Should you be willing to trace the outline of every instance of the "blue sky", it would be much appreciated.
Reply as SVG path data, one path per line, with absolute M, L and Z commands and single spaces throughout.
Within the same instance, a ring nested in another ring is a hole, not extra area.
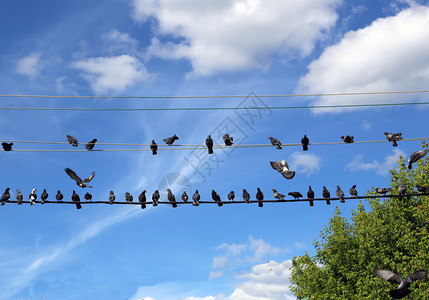
M 254 0 L 186 1 L 149 0 L 83 1 L 16 1 L 0 2 L 0 95 L 51 95 L 140 96 L 251 95 L 244 98 L 190 99 L 89 99 L 1 98 L 1 107 L 173 108 L 180 107 L 296 106 L 428 101 L 426 94 L 265 98 L 257 95 L 428 90 L 429 75 L 429 1 Z M 305 252 L 314 254 L 312 243 L 334 212 L 337 202 L 329 206 L 317 201 L 314 207 L 301 203 L 246 205 L 157 207 L 86 205 L 80 211 L 69 205 L 5 205 L 0 208 L 2 227 L 0 231 L 0 288 L 3 299 L 183 299 L 187 300 L 294 299 L 289 289 L 290 259 Z M 145 188 L 150 196 L 155 189 L 161 189 L 163 200 L 167 186 L 179 197 L 184 186 L 193 192 L 196 188 L 206 201 L 214 188 L 224 200 L 231 189 L 240 197 L 244 187 L 254 200 L 257 186 L 261 188 L 266 198 L 272 198 L 272 187 L 285 194 L 293 190 L 305 194 L 310 184 L 320 198 L 323 184 L 334 194 L 337 184 L 346 191 L 355 183 L 361 195 L 373 186 L 388 186 L 390 170 L 400 154 L 406 157 L 420 148 L 420 141 L 408 141 L 394 148 L 388 143 L 313 146 L 304 154 L 300 147 L 264 148 L 215 149 L 215 155 L 208 157 L 205 151 L 159 151 L 157 157 L 148 152 L 2 152 L 1 188 L 11 187 L 13 199 L 18 187 L 26 198 L 34 187 L 40 192 L 46 188 L 52 200 L 58 188 L 69 200 L 74 188 L 82 198 L 85 193 L 63 171 L 68 166 L 84 177 L 96 170 L 91 192 L 96 200 L 107 200 L 110 189 L 122 200 L 126 191 L 136 196 Z M 265 144 L 271 135 L 286 143 L 298 143 L 305 133 L 312 142 L 339 142 L 342 135 L 351 134 L 358 141 L 384 139 L 383 131 L 402 132 L 405 138 L 427 137 L 427 109 L 423 106 L 382 107 L 384 108 L 263 110 L 251 117 L 238 110 L 194 111 L 0 111 L 1 140 L 48 141 L 65 141 L 65 134 L 75 135 L 82 144 L 94 138 L 103 143 L 150 143 L 153 138 L 162 145 L 162 139 L 177 133 L 180 144 L 201 144 L 211 132 L 218 144 L 220 131 L 229 130 L 239 144 Z M 290 182 L 270 168 L 269 161 L 285 159 L 297 174 Z M 15 149 L 72 149 L 70 145 L 14 144 Z M 347 218 L 358 201 L 348 201 L 339 207 Z M 124 148 L 98 145 L 95 149 Z

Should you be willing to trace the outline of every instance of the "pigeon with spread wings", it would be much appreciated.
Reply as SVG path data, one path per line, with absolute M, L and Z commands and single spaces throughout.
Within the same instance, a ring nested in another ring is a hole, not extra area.
M 83 180 L 77 176 L 75 172 L 72 170 L 68 168 L 65 168 L 65 172 L 73 179 L 75 180 L 77 185 L 80 187 L 84 188 L 87 187 L 92 188 L 92 186 L 87 185 L 94 177 L 95 176 L 95 172 L 91 172 L 93 173 L 85 179 Z
M 398 284 L 400 285 L 396 289 L 389 291 L 390 296 L 395 299 L 400 299 L 405 297 L 413 291 L 409 288 L 412 282 L 416 280 L 420 280 L 426 278 L 428 273 L 426 270 L 421 270 L 413 272 L 404 279 L 397 273 L 389 270 L 382 269 L 376 268 L 374 272 L 376 276 L 383 280 Z
M 272 168 L 276 170 L 283 175 L 286 179 L 290 179 L 294 178 L 295 174 L 295 171 L 290 171 L 287 162 L 284 160 L 279 160 L 281 161 L 277 162 L 270 161 L 270 166 L 271 164 Z

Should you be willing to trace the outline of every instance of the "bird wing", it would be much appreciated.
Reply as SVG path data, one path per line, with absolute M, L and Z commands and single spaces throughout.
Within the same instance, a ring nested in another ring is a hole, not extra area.
M 270 165 L 271 165 L 273 169 L 277 170 L 278 172 L 282 172 L 283 168 L 283 166 L 278 162 L 270 161 Z
M 428 272 L 425 270 L 418 270 L 408 275 L 406 279 L 407 282 L 411 282 L 417 280 L 423 279 L 427 277 Z
M 295 174 L 295 171 L 282 171 L 284 172 L 279 171 L 285 178 L 290 180 L 290 179 L 294 178 Z
M 95 172 L 92 172 L 90 176 L 89 176 L 85 179 L 83 181 L 84 183 L 88 183 L 89 182 L 94 178 L 95 174 Z
M 402 281 L 403 280 L 401 276 L 397 273 L 389 270 L 381 269 L 376 268 L 374 272 L 375 272 L 375 276 L 376 274 L 380 279 L 388 281 L 392 283 L 395 283 L 400 284 Z
M 82 182 L 81 178 L 78 177 L 74 171 L 68 168 L 65 168 L 65 172 L 73 179 L 78 183 L 82 183 Z

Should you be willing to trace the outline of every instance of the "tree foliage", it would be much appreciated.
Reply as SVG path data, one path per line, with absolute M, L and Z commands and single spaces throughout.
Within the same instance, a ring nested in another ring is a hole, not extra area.
M 395 271 L 405 278 L 410 272 L 422 269 L 429 270 L 429 196 L 416 196 L 399 198 L 368 199 L 370 210 L 366 211 L 363 203 L 359 202 L 357 210 L 352 210 L 352 217 L 350 222 L 341 216 L 338 206 L 328 225 L 321 231 L 320 240 L 313 243 L 317 254 L 312 258 L 306 253 L 293 259 L 291 281 L 293 285 L 291 289 L 298 299 L 389 299 L 388 291 L 397 287 L 389 282 L 381 280 L 373 274 L 376 267 Z M 407 189 L 407 193 L 417 193 L 416 185 L 429 186 L 429 158 L 422 159 L 415 164 L 412 170 L 408 170 L 406 160 L 401 157 L 395 170 L 390 170 L 392 194 L 398 194 L 399 187 L 403 182 Z M 413 291 L 406 299 L 429 299 L 429 279 L 413 282 L 412 287 Z M 377 195 L 373 188 L 366 195 Z M 421 148 L 428 148 L 428 144 L 423 144 Z

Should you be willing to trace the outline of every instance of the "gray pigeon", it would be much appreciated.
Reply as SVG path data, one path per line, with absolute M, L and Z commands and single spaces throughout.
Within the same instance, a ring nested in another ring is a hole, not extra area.
M 181 196 L 182 201 L 185 203 L 187 203 L 189 198 L 186 192 L 187 191 L 184 191 Z
M 48 194 L 45 188 L 43 191 L 43 193 L 42 191 L 40 198 L 41 196 L 41 204 L 44 204 L 48 197 Z
M 330 205 L 330 191 L 328 190 L 327 189 L 324 185 L 323 187 L 323 190 L 322 195 L 325 200 L 326 200 L 326 204 L 329 205 Z
M 313 200 L 315 196 L 315 194 L 310 185 L 309 188 L 309 189 L 307 193 L 307 197 L 309 200 L 310 206 L 314 206 L 314 202 Z
M 388 193 L 393 189 L 391 188 L 376 188 L 375 191 L 380 194 L 382 195 L 386 195 Z
M 230 201 L 234 201 L 235 197 L 235 195 L 234 191 L 231 191 L 228 195 L 228 200 Z
M 376 268 L 374 272 L 376 276 L 383 280 L 398 284 L 400 285 L 397 288 L 389 291 L 390 296 L 395 299 L 400 299 L 405 297 L 413 291 L 409 287 L 413 281 L 420 280 L 426 278 L 428 273 L 426 270 L 419 270 L 411 273 L 404 279 L 397 273 L 389 270 Z
M 349 190 L 350 195 L 354 197 L 354 198 L 358 197 L 358 193 L 356 189 L 356 185 L 353 185 Z
M 221 201 L 221 199 L 218 193 L 215 192 L 215 190 L 212 190 L 212 198 L 216 203 L 217 201 L 217 203 L 220 208 L 223 204 Z
M 384 132 L 384 136 L 385 135 L 387 140 L 392 142 L 393 147 L 397 147 L 398 146 L 397 141 L 402 140 L 402 133 L 397 133 L 393 134 L 393 133 Z
M 232 146 L 233 144 L 233 137 L 230 137 L 229 134 L 224 134 L 223 137 L 222 137 L 226 146 Z
M 153 207 L 157 206 L 160 198 L 160 195 L 158 190 L 155 190 L 155 191 L 152 195 L 153 206 L 155 206 Z
M 213 141 L 211 137 L 211 135 L 208 135 L 205 141 L 205 143 L 208 149 L 208 154 L 213 154 Z
M 282 194 L 278 192 L 277 191 L 276 189 L 272 189 L 274 198 L 278 200 L 284 200 L 285 195 Z
M 125 195 L 125 199 L 127 203 L 132 203 L 133 201 L 133 196 L 128 192 L 126 192 Z
M 258 201 L 258 205 L 259 207 L 263 207 L 263 204 L 264 196 L 262 192 L 258 186 L 257 188 L 256 198 Z
M 301 198 L 304 196 L 299 192 L 293 191 L 295 192 L 290 192 L 287 194 L 291 196 L 295 199 Z
M 418 185 L 416 187 L 419 192 L 422 193 L 429 193 L 429 188 L 428 186 L 424 186 Z
M 33 190 L 32 188 L 32 191 L 29 196 L 30 203 L 31 205 L 35 205 L 36 204 L 37 196 L 36 191 L 38 191 L 34 188 Z
M 155 155 L 157 154 L 158 146 L 154 140 L 152 140 L 152 142 L 150 146 L 151 151 L 152 149 L 152 154 Z
M 90 201 L 91 203 L 92 199 L 92 196 L 88 191 L 84 196 L 85 201 Z
M 86 184 L 91 181 L 94 177 L 95 176 L 95 172 L 92 172 L 92 174 L 83 180 L 77 176 L 75 172 L 72 170 L 68 168 L 65 168 L 65 172 L 73 179 L 75 180 L 77 185 L 80 187 L 84 188 L 87 187 L 91 188 L 93 187 Z
M 277 162 L 270 161 L 270 166 L 271 164 L 272 168 L 276 170 L 280 173 L 287 179 L 293 179 L 295 175 L 295 171 L 290 171 L 287 162 L 284 160 L 279 160 L 281 161 Z
M 344 142 L 345 143 L 354 143 L 354 136 L 347 135 L 345 136 L 341 136 L 341 138 Z
M 85 143 L 85 147 L 88 151 L 92 151 L 94 147 L 96 142 L 97 142 L 97 139 L 94 139 L 92 140 L 86 144 Z
M 195 192 L 195 194 L 194 192 L 192 199 L 193 197 L 193 201 L 192 205 L 195 206 L 199 206 L 200 195 L 199 194 L 197 189 Z
M 401 183 L 401 184 L 398 190 L 398 194 L 402 196 L 399 198 L 401 201 L 402 199 L 403 194 L 404 196 L 406 192 L 406 187 L 404 183 Z
M 420 159 L 424 157 L 427 153 L 427 149 L 421 149 L 423 150 L 415 151 L 410 157 L 408 163 L 408 169 L 412 169 L 412 164 L 416 162 Z
M 276 147 L 278 149 L 282 149 L 281 144 L 281 143 L 278 139 L 273 137 L 269 137 L 270 140 L 272 145 Z
M 77 147 L 78 147 L 78 141 L 75 137 L 68 135 L 66 135 L 68 141 L 72 146 Z
M 4 193 L 2 194 L 1 199 L 1 205 L 5 205 L 6 202 L 9 201 L 10 197 L 10 192 L 9 194 L 10 188 L 6 188 Z
M 174 136 L 164 139 L 164 142 L 169 146 L 171 146 L 175 141 L 179 139 L 180 138 L 176 136 L 176 133 Z
M 143 190 L 141 194 L 140 194 L 138 198 L 139 202 L 140 204 L 141 202 L 141 208 L 144 209 L 146 208 L 146 194 L 145 196 L 146 190 Z
M 82 207 L 80 203 L 80 198 L 79 196 L 75 191 L 74 189 L 73 191 L 72 198 L 71 196 L 72 201 L 76 203 L 76 207 L 77 209 L 81 209 Z
M 303 138 L 301 140 L 301 144 L 303 148 L 303 151 L 307 151 L 308 150 L 309 140 L 307 136 L 306 137 L 306 133 Z
M 17 192 L 16 197 L 17 203 L 18 205 L 22 205 L 23 197 L 23 196 L 19 189 L 17 189 Z
M 63 196 L 60 190 L 57 190 L 56 198 L 57 202 L 62 202 L 63 198 Z
M 243 188 L 243 192 L 242 197 L 245 202 L 250 203 L 250 195 L 245 188 L 244 190 Z
M 108 197 L 110 204 L 114 204 L 112 203 L 114 202 L 116 197 L 115 196 L 114 192 L 112 191 L 110 191 L 109 198 Z
M 2 146 L 5 152 L 6 151 L 12 151 L 12 149 L 13 143 L 8 143 L 4 142 L 3 141 Z
M 174 194 L 172 193 L 170 189 L 167 189 L 167 193 L 168 191 L 167 197 L 170 203 L 172 203 L 172 207 L 174 208 L 178 207 L 177 206 Z
M 341 189 L 339 185 L 337 185 L 337 187 L 336 194 L 338 198 L 339 198 L 341 203 L 345 203 L 345 201 L 344 196 L 345 196 L 343 191 Z

